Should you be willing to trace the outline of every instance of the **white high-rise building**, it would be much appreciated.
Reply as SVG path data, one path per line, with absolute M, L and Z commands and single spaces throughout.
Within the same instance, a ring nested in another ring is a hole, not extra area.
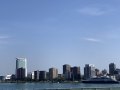
M 27 77 L 27 59 L 25 58 L 16 58 L 16 76 L 21 76 L 19 77 L 23 76 Z
M 86 64 L 84 68 L 84 78 L 87 79 L 88 79 L 95 76 L 95 66 L 91 64 Z
M 54 68 L 50 68 L 49 71 L 49 78 L 50 80 L 55 79 L 58 77 L 58 69 Z

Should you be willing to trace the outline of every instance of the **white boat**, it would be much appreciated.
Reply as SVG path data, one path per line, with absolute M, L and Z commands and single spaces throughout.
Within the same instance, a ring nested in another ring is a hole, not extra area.
M 113 79 L 109 77 L 105 77 L 107 76 L 103 77 L 97 77 L 91 78 L 87 80 L 84 80 L 81 82 L 86 83 L 96 83 L 94 84 L 102 83 L 100 84 L 104 83 L 108 84 L 111 83 L 109 84 L 120 83 L 118 81 Z

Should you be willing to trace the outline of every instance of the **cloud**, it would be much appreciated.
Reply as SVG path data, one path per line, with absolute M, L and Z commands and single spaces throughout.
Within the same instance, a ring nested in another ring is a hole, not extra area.
M 4 35 L 6 36 L 2 35 L 1 34 L 0 39 L 7 39 L 11 37 Z
M 101 42 L 101 40 L 94 38 L 83 38 L 83 40 L 91 42 Z
M 98 16 L 103 15 L 108 12 L 108 11 L 102 8 L 89 7 L 85 7 L 78 10 L 78 12 L 82 14 L 94 16 Z
M 10 39 L 10 36 L 4 35 L 0 35 L 0 44 L 4 44 L 8 43 L 9 40 L 7 39 Z

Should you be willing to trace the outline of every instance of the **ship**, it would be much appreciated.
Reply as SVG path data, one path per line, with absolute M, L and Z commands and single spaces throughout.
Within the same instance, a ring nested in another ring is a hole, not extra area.
M 94 77 L 92 78 L 91 78 L 87 80 L 83 80 L 82 83 L 87 83 L 100 84 L 115 84 L 120 83 L 118 81 L 109 77 Z

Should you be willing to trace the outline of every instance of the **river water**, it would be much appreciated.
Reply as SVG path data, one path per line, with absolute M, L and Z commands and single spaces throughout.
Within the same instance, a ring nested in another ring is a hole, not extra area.
M 66 90 L 66 89 L 70 90 L 68 89 L 73 90 L 120 90 L 120 84 L 90 84 L 76 83 L 0 83 L 0 90 L 42 90 L 46 89 L 50 90 L 48 89 L 52 90 L 56 89 L 57 90 L 57 89 L 62 90 L 62 89 Z M 95 89 L 96 88 L 98 89 Z

